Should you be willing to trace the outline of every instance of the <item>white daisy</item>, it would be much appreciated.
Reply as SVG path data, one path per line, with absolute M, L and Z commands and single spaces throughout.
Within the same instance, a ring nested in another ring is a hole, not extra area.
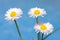
M 38 25 L 40 24 L 36 24 L 34 28 L 37 33 L 40 32 L 45 33 L 43 34 L 48 34 L 52 32 L 53 30 L 53 25 L 48 22 L 49 23 L 45 23 Z
M 10 8 L 8 11 L 7 10 L 5 16 L 7 17 L 4 19 L 9 20 L 14 20 L 20 18 L 23 12 L 22 11 L 20 8 Z
M 43 9 L 35 7 L 36 8 L 31 8 L 29 12 L 27 13 L 31 16 L 29 17 L 36 17 L 40 16 L 45 17 L 42 15 L 46 15 L 46 11 Z

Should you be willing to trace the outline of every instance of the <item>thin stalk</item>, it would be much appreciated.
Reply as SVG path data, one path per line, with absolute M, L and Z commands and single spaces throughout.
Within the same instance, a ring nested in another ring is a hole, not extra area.
M 42 32 L 42 40 L 44 40 L 44 34 Z
M 18 33 L 18 34 L 20 38 L 20 40 L 22 40 L 22 38 L 21 34 L 19 30 L 18 24 L 17 23 L 15 19 L 14 22 L 16 26 Z
M 38 40 L 40 40 L 40 31 L 37 35 Z M 36 22 L 38 25 L 38 17 L 36 17 Z
M 38 17 L 36 17 L 36 22 L 38 25 Z
M 37 35 L 38 39 L 39 40 L 40 40 L 40 31 Z

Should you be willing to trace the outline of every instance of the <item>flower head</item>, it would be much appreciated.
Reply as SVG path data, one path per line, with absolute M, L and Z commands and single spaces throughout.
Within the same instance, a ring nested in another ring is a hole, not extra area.
M 36 17 L 40 16 L 45 17 L 43 15 L 47 14 L 45 13 L 47 12 L 43 9 L 39 8 L 35 7 L 37 8 L 31 8 L 28 14 L 31 16 L 29 17 Z
M 53 31 L 53 27 L 52 24 L 48 23 L 44 23 L 42 24 L 38 25 L 40 24 L 36 24 L 34 28 L 37 33 L 40 32 L 45 33 L 43 34 L 48 34 L 52 32 Z
M 10 8 L 8 11 L 7 10 L 5 16 L 7 17 L 4 19 L 10 20 L 14 20 L 20 18 L 22 14 L 22 10 L 19 8 Z

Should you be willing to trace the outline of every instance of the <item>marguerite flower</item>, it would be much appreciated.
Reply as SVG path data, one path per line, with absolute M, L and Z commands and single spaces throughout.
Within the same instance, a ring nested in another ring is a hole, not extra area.
M 19 8 L 11 8 L 6 12 L 5 16 L 7 17 L 4 19 L 10 20 L 14 20 L 20 18 L 22 14 L 22 10 Z
M 40 32 L 45 33 L 43 34 L 48 34 L 52 32 L 53 30 L 53 25 L 48 22 L 49 23 L 45 23 L 38 25 L 40 24 L 36 24 L 34 28 L 37 33 Z
M 35 7 L 36 8 L 31 8 L 28 14 L 31 16 L 29 17 L 36 17 L 40 16 L 45 17 L 42 15 L 46 15 L 46 11 L 43 9 Z

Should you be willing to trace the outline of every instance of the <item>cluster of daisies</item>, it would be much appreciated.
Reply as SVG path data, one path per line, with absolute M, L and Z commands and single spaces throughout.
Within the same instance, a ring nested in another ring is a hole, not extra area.
M 41 33 L 49 35 L 48 34 L 52 32 L 53 32 L 53 25 L 51 23 L 47 22 L 48 23 L 44 23 L 38 24 L 40 23 L 36 24 L 35 23 L 34 29 L 37 33 L 41 32 Z M 37 18 L 39 16 L 44 17 L 45 14 L 46 16 L 46 11 L 43 9 L 39 8 L 35 7 L 37 8 L 31 8 L 29 12 L 30 17 L 36 17 Z
M 5 16 L 7 17 L 4 19 L 10 20 L 14 20 L 18 19 L 22 17 L 21 14 L 22 16 L 23 12 L 20 8 L 11 8 L 6 12 Z M 34 29 L 37 33 L 42 32 L 42 33 L 47 34 L 51 33 L 53 30 L 53 25 L 48 22 L 47 23 L 37 24 L 34 26 Z M 46 11 L 43 9 L 36 7 L 35 8 L 31 8 L 28 13 L 30 17 L 38 17 L 39 16 L 44 17 L 45 14 L 46 16 Z

